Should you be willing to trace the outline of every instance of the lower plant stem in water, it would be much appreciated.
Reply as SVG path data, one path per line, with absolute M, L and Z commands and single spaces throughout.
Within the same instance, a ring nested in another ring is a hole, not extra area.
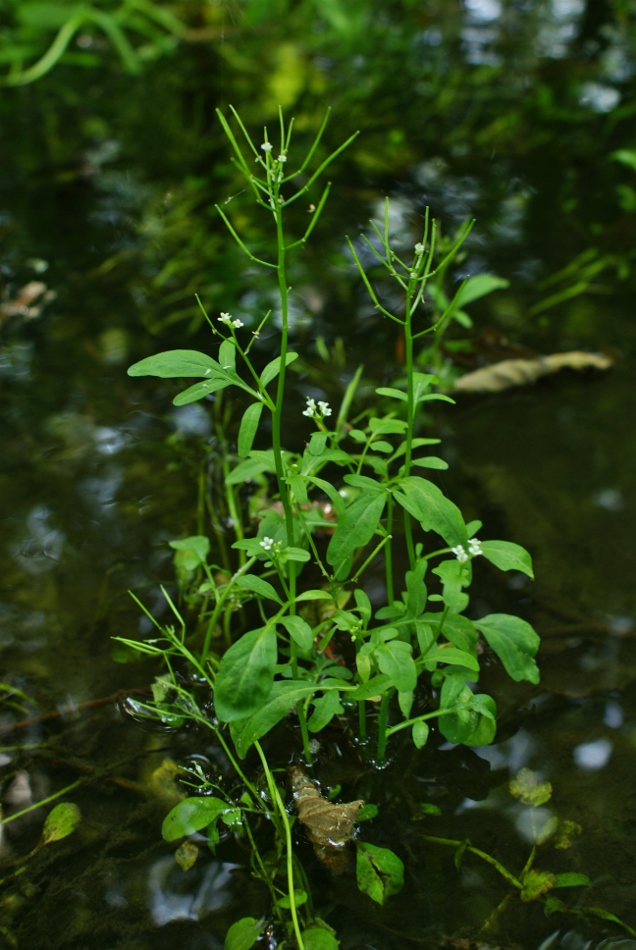
M 289 821 L 280 793 L 275 783 L 265 756 L 259 742 L 255 742 L 254 745 L 261 760 L 265 773 L 272 802 L 277 806 L 284 829 L 288 886 L 288 894 L 294 932 L 298 945 L 299 950 L 306 950 L 300 929 L 295 899 L 295 889 L 291 832 Z

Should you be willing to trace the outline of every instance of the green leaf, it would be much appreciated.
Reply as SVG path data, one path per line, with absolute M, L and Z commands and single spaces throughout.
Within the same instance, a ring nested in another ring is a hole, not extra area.
M 162 835 L 165 841 L 172 841 L 199 831 L 214 823 L 229 806 L 225 801 L 219 798 L 206 796 L 204 797 L 189 797 L 175 805 L 165 818 L 162 825 Z
M 144 359 L 132 365 L 128 370 L 128 376 L 143 376 L 150 375 L 162 378 L 182 377 L 227 377 L 226 373 L 217 361 L 199 351 L 178 349 L 164 352 Z
M 228 930 L 224 943 L 224 950 L 250 950 L 255 944 L 257 940 L 266 928 L 267 922 L 265 919 L 257 920 L 252 917 L 244 917 L 232 924 Z
M 380 395 L 387 396 L 397 399 L 401 401 L 407 401 L 407 394 L 404 392 L 393 388 L 385 387 L 380 387 L 375 390 L 376 393 Z
M 340 700 L 340 696 L 337 690 L 329 690 L 320 697 L 313 699 L 313 712 L 307 724 L 310 732 L 319 732 L 329 724 L 335 715 L 340 715 L 344 711 Z
M 413 658 L 411 645 L 399 640 L 393 640 L 376 646 L 375 653 L 380 671 L 390 677 L 392 682 L 400 692 L 406 692 L 413 691 L 417 683 L 417 672 Z
M 423 579 L 427 570 L 428 562 L 423 558 L 416 563 L 414 570 L 406 572 L 405 578 L 407 589 L 407 594 L 405 599 L 408 616 L 414 618 L 419 617 L 425 611 L 427 596 L 427 589 Z
M 223 369 L 235 370 L 236 366 L 236 347 L 234 341 L 230 339 L 226 339 L 220 344 L 218 359 L 219 363 Z
M 400 891 L 404 882 L 404 864 L 391 850 L 360 841 L 357 845 L 356 866 L 356 876 L 359 889 L 377 903 L 382 905 L 388 897 Z
M 404 719 L 408 719 L 410 715 L 412 706 L 414 699 L 414 691 L 406 691 L 404 692 L 398 692 L 398 703 Z
M 413 459 L 412 460 L 411 464 L 415 466 L 439 470 L 446 470 L 449 468 L 448 463 L 438 457 L 430 456 Z
M 263 627 L 243 634 L 239 640 L 229 648 L 222 658 L 216 678 L 214 694 L 215 712 L 222 721 L 227 722 L 242 719 L 251 714 L 265 701 L 271 692 L 277 659 L 277 647 L 275 630 L 272 625 L 268 624 Z
M 169 545 L 175 550 L 184 552 L 183 565 L 187 571 L 193 571 L 199 566 L 206 563 L 207 558 L 210 548 L 210 542 L 208 538 L 204 536 L 192 536 L 187 538 L 170 541 Z
M 327 440 L 328 436 L 327 432 L 316 431 L 311 434 L 310 440 L 305 450 L 306 453 L 315 457 L 320 457 L 326 449 Z
M 348 560 L 358 547 L 363 547 L 370 541 L 378 527 L 387 499 L 386 493 L 370 495 L 365 493 L 358 496 L 345 510 L 344 514 L 339 518 L 336 530 L 330 541 L 327 551 L 327 560 L 335 569 L 336 579 L 341 579 Z
M 293 494 L 295 503 L 299 505 L 304 505 L 308 504 L 307 486 L 305 478 L 299 475 L 291 475 L 287 477 L 287 482 Z
M 456 744 L 461 744 L 471 747 L 490 745 L 496 733 L 496 705 L 493 699 L 485 694 L 479 694 L 470 701 L 476 707 L 471 709 L 468 703 L 465 711 L 443 715 L 438 719 L 440 732 L 447 740 Z M 442 697 L 444 697 L 444 688 L 449 680 L 447 679 L 442 688 Z M 451 706 L 450 702 L 443 701 L 443 707 Z M 487 710 L 488 716 L 479 711 L 479 708 Z
M 403 434 L 408 427 L 406 421 L 393 418 L 382 418 L 374 417 L 369 420 L 369 427 L 374 436 L 390 434 Z
M 421 720 L 414 723 L 412 729 L 412 740 L 417 749 L 421 749 L 426 744 L 429 733 L 429 726 L 427 722 Z
M 501 570 L 516 570 L 522 572 L 534 579 L 531 557 L 528 552 L 521 546 L 511 542 L 503 541 L 483 541 L 481 547 L 484 557 Z
M 434 650 L 427 652 L 424 658 L 425 664 L 427 668 L 433 668 L 433 663 L 442 663 L 453 665 L 461 666 L 476 672 L 480 671 L 478 661 L 474 655 L 463 651 L 453 646 L 440 646 Z
M 467 544 L 466 530 L 461 513 L 456 505 L 444 496 L 440 489 L 431 482 L 418 476 L 409 476 L 400 480 L 398 484 L 401 491 L 395 491 L 394 497 L 422 526 L 425 531 L 433 530 L 443 538 L 449 546 L 463 545 Z
M 236 577 L 236 584 L 243 589 L 251 591 L 264 598 L 269 599 L 281 604 L 282 602 L 274 587 L 269 583 L 256 575 L 248 574 Z
M 469 599 L 462 591 L 462 587 L 467 586 L 469 575 L 462 564 L 456 559 L 442 561 L 433 569 L 433 573 L 441 578 L 443 586 L 443 602 L 454 613 L 459 614 L 467 607 Z
M 307 891 L 297 888 L 294 891 L 294 902 L 296 907 L 301 906 L 307 902 L 308 898 Z M 291 905 L 291 900 L 289 894 L 286 894 L 278 899 L 275 903 L 275 906 L 285 909 L 290 909 Z
M 509 783 L 509 790 L 512 795 L 526 805 L 533 807 L 538 807 L 549 801 L 552 795 L 552 786 L 550 782 L 540 782 L 536 773 L 528 768 L 523 768 L 517 774 Z
M 366 476 L 352 474 L 348 474 L 343 477 L 344 482 L 354 487 L 360 488 L 370 493 L 376 494 L 379 493 L 384 494 L 386 490 L 383 485 L 376 480 Z
M 464 284 L 454 301 L 455 308 L 458 309 L 498 289 L 502 289 L 509 286 L 509 281 L 505 279 L 492 275 L 486 274 L 478 274 L 469 278 Z
M 310 652 L 313 645 L 314 637 L 312 629 L 307 622 L 297 615 L 279 618 L 277 622 L 284 626 L 288 633 L 303 651 Z
M 387 675 L 381 674 L 356 687 L 354 691 L 347 692 L 348 698 L 357 701 L 370 699 L 381 695 L 393 687 L 391 678 Z
M 233 382 L 223 377 L 196 383 L 175 396 L 172 403 L 177 406 L 186 405 L 204 398 L 213 393 L 228 387 Z
M 622 163 L 636 171 L 636 149 L 620 149 L 610 153 L 610 158 Z
M 555 887 L 586 887 L 592 883 L 587 874 L 579 874 L 575 871 L 565 871 L 561 874 L 557 874 Z
M 273 459 L 270 466 L 261 459 L 250 458 L 245 461 L 238 464 L 230 473 L 225 481 L 226 485 L 230 485 L 241 484 L 246 481 L 252 479 L 265 472 L 271 472 L 275 470 Z
M 279 559 L 280 563 L 284 564 L 288 561 L 293 561 L 303 563 L 309 561 L 311 556 L 307 550 L 293 546 L 285 548 L 280 552 Z
M 316 684 L 309 684 L 304 681 L 287 680 L 275 682 L 266 700 L 261 703 L 257 711 L 244 719 L 232 722 L 230 728 L 231 734 L 239 757 L 244 758 L 252 744 L 278 724 L 295 704 L 314 693 L 317 688 Z
M 340 944 L 334 935 L 328 930 L 322 927 L 317 926 L 313 926 L 302 931 L 302 936 L 305 948 L 305 950 L 338 950 Z
M 242 418 L 239 431 L 237 450 L 239 456 L 243 458 L 247 457 L 252 448 L 253 443 L 258 427 L 263 408 L 263 402 L 255 402 L 246 409 Z
M 354 599 L 362 620 L 365 625 L 370 621 L 372 614 L 372 606 L 369 598 L 365 591 L 360 588 L 356 588 L 354 591 Z
M 525 872 L 522 878 L 523 887 L 520 895 L 522 902 L 530 902 L 539 898 L 551 890 L 556 884 L 556 877 L 553 873 L 542 871 L 532 868 Z
M 441 629 L 441 635 L 457 647 L 473 656 L 476 656 L 476 645 L 478 641 L 478 635 L 474 625 L 469 619 L 462 615 L 449 612 L 444 619 L 443 625 Z M 420 619 L 430 625 L 435 639 L 440 635 L 440 626 L 442 614 L 437 613 L 425 613 Z
M 529 623 L 518 617 L 505 614 L 491 614 L 474 622 L 477 629 L 481 632 L 491 648 L 500 658 L 509 676 L 515 681 L 526 680 L 535 684 L 539 682 L 539 670 L 533 658 L 537 653 L 540 643 L 540 639 Z
M 72 833 L 78 825 L 81 819 L 81 812 L 78 806 L 72 803 L 60 803 L 51 810 L 45 821 L 40 841 L 41 846 L 63 839 Z
M 261 385 L 265 387 L 275 378 L 279 375 L 281 368 L 281 358 L 277 357 L 265 366 L 260 378 Z M 287 366 L 292 362 L 297 359 L 299 354 L 292 352 L 287 352 L 285 364 Z
M 328 600 L 332 601 L 333 597 L 331 593 L 325 590 L 317 589 L 309 590 L 297 595 L 295 602 L 319 600 Z

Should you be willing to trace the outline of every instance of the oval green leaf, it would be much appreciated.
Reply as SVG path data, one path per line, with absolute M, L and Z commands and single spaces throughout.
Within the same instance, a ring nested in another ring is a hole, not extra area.
M 162 835 L 165 841 L 172 841 L 199 831 L 216 821 L 228 807 L 227 803 L 221 799 L 213 797 L 189 797 L 175 805 L 165 818 L 162 825 Z
M 263 402 L 255 402 L 245 410 L 240 424 L 237 448 L 238 454 L 241 458 L 245 458 L 251 450 L 258 427 L 263 408 Z
M 240 919 L 231 925 L 227 933 L 224 943 L 224 950 L 250 950 L 255 944 L 257 940 L 264 930 L 266 926 L 266 920 L 257 920 L 252 917 L 245 917 Z
M 60 803 L 52 809 L 46 818 L 42 833 L 40 844 L 43 846 L 55 841 L 63 839 L 72 833 L 78 825 L 81 819 L 81 812 L 78 806 L 72 803 Z
M 244 634 L 224 655 L 221 661 L 215 682 L 214 700 L 216 714 L 222 721 L 227 722 L 242 719 L 256 711 L 267 698 L 271 692 L 277 659 L 276 633 L 273 626 L 266 626 Z
M 539 682 L 539 670 L 533 658 L 537 653 L 540 643 L 540 639 L 530 624 L 516 616 L 504 614 L 492 614 L 473 622 L 476 628 L 481 632 L 491 648 L 500 658 L 509 676 L 515 681 L 526 680 L 535 684 Z

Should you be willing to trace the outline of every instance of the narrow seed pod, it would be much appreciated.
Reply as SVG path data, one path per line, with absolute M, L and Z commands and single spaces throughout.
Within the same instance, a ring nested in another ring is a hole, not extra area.
M 355 823 L 357 815 L 364 802 L 360 800 L 348 803 L 332 803 L 323 797 L 316 786 L 299 766 L 291 766 L 288 771 L 290 783 L 299 820 L 305 828 L 308 837 L 314 846 L 314 850 L 318 858 L 335 874 L 342 874 L 350 861 L 347 846 L 355 831 Z

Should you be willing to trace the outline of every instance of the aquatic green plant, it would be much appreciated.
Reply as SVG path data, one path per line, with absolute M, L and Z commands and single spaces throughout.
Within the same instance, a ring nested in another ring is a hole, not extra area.
M 467 855 L 473 855 L 493 867 L 511 888 L 488 916 L 479 930 L 480 937 L 495 932 L 503 913 L 513 905 L 516 897 L 524 903 L 537 901 L 543 903 L 546 915 L 564 913 L 582 918 L 595 918 L 613 923 L 632 936 L 636 936 L 636 931 L 627 923 L 603 908 L 586 904 L 571 907 L 555 896 L 554 891 L 574 887 L 589 886 L 591 881 L 587 874 L 569 871 L 557 873 L 536 868 L 535 861 L 540 847 L 550 843 L 554 849 L 562 851 L 571 847 L 573 841 L 583 830 L 578 823 L 539 810 L 552 797 L 552 784 L 541 780 L 538 775 L 525 767 L 509 783 L 510 794 L 526 807 L 529 816 L 533 842 L 531 850 L 521 872 L 514 874 L 492 855 L 475 846 L 468 840 L 461 841 L 425 834 L 423 840 L 453 848 L 455 865 L 458 869 Z M 438 810 L 429 806 L 422 806 L 426 814 L 436 814 Z
M 199 575 L 193 597 L 198 598 L 201 636 L 187 634 L 185 621 L 166 593 L 179 627 L 158 626 L 158 639 L 124 642 L 142 652 L 164 657 L 170 673 L 157 682 L 151 712 L 172 725 L 191 718 L 212 729 L 246 790 L 240 800 L 219 798 L 213 816 L 208 805 L 177 806 L 168 833 L 187 832 L 193 810 L 198 828 L 208 827 L 213 842 L 219 820 L 244 829 L 251 809 L 269 813 L 286 856 L 287 892 L 283 902 L 272 892 L 274 907 L 289 909 L 292 930 L 299 947 L 315 945 L 302 934 L 316 925 L 313 917 L 301 923 L 298 870 L 294 861 L 287 810 L 260 742 L 294 709 L 305 763 L 312 765 L 312 742 L 337 716 L 346 720 L 352 737 L 373 765 L 384 766 L 391 737 L 408 729 L 416 748 L 424 747 L 433 721 L 447 740 L 469 746 L 489 745 L 496 733 L 495 698 L 476 689 L 480 672 L 480 635 L 513 680 L 538 681 L 538 636 L 524 619 L 499 612 L 474 620 L 466 616 L 474 558 L 483 557 L 499 568 L 533 575 L 530 555 L 516 543 L 478 539 L 481 521 L 466 523 L 458 507 L 431 481 L 416 472 L 446 469 L 443 459 L 425 453 L 439 440 L 420 435 L 422 408 L 434 400 L 453 401 L 435 390 L 435 376 L 416 371 L 414 346 L 428 334 L 439 332 L 456 308 L 462 287 L 431 325 L 420 310 L 427 282 L 446 268 L 466 235 L 462 234 L 434 267 L 437 225 L 425 214 L 423 232 L 408 258 L 392 250 L 388 208 L 367 244 L 400 289 L 403 301 L 398 314 L 384 306 L 376 294 L 352 242 L 348 245 L 375 306 L 404 333 L 404 380 L 376 389 L 379 405 L 353 415 L 362 369 L 353 376 L 335 413 L 326 400 L 308 397 L 302 414 L 314 427 L 302 452 L 285 447 L 281 422 L 288 400 L 287 369 L 299 355 L 290 349 L 288 256 L 304 245 L 318 223 L 330 186 L 310 204 L 312 186 L 324 170 L 356 137 L 352 136 L 310 172 L 329 114 L 302 162 L 291 165 L 293 120 L 287 126 L 281 113 L 276 147 L 265 129 L 262 143 L 255 143 L 232 108 L 248 157 L 222 113 L 218 115 L 256 204 L 271 216 L 277 253 L 272 261 L 251 251 L 223 207 L 217 208 L 234 240 L 253 263 L 271 270 L 279 290 L 280 354 L 259 370 L 251 349 L 271 314 L 251 333 L 228 311 L 213 318 L 200 306 L 219 346 L 214 356 L 194 350 L 173 350 L 145 358 L 129 369 L 129 375 L 198 379 L 173 400 L 184 405 L 236 388 L 245 406 L 238 429 L 236 453 L 223 460 L 225 498 L 235 535 L 233 564 L 209 563 L 210 540 L 203 534 L 171 542 L 182 578 Z M 401 886 L 401 861 L 388 850 L 358 841 L 357 877 L 360 888 L 380 903 Z M 174 659 L 185 660 L 213 697 L 213 719 L 174 676 Z M 256 530 L 248 525 L 240 492 L 255 480 L 271 486 L 256 517 Z M 266 804 L 244 774 L 240 762 L 253 747 L 260 758 L 268 792 Z M 287 235 L 286 211 L 302 198 L 308 201 L 309 222 L 299 236 Z M 371 566 L 383 565 L 386 599 L 378 609 L 363 586 Z M 264 416 L 271 424 L 271 449 L 253 447 Z M 416 694 L 427 688 L 426 711 L 414 711 Z M 429 593 L 425 579 L 430 569 L 435 588 Z M 336 639 L 342 659 L 333 654 Z

